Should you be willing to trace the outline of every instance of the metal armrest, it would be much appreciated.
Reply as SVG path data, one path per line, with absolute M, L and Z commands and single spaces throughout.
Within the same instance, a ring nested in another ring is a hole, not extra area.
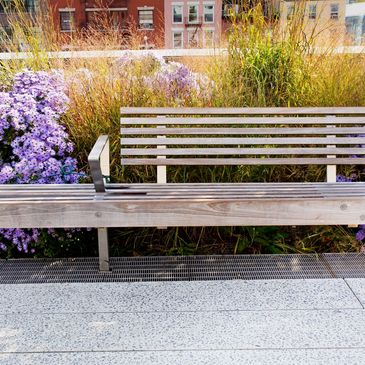
M 91 151 L 88 157 L 89 167 L 90 165 L 91 173 L 96 192 L 105 192 L 105 178 L 110 176 L 110 168 L 109 145 L 109 138 L 107 135 L 103 135 L 98 138 Z

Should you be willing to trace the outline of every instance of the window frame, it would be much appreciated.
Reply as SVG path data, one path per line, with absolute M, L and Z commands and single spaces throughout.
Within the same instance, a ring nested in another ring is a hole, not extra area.
M 207 28 L 209 29 L 204 29 L 204 36 L 203 34 L 204 40 L 203 38 L 204 43 L 204 47 L 211 47 L 213 48 L 215 44 L 215 29 L 211 29 Z M 210 43 L 208 46 L 207 41 L 207 33 L 211 33 Z
M 70 33 L 75 31 L 75 10 L 71 9 L 73 10 L 59 10 L 60 32 L 66 33 Z M 63 15 L 65 15 L 65 14 L 69 15 L 69 20 L 63 19 Z M 65 24 L 67 24 L 68 22 L 69 26 L 67 29 L 62 26 Z
M 317 4 L 309 4 L 308 14 L 308 18 L 311 20 L 316 20 L 317 18 Z M 314 8 L 314 12 L 313 10 Z
M 330 19 L 333 20 L 339 20 L 339 4 L 337 3 L 331 3 L 330 6 Z M 337 10 L 335 11 L 332 9 L 335 7 L 337 7 Z
M 286 21 L 287 20 L 292 20 L 294 16 L 295 10 L 295 5 L 291 4 L 288 4 L 287 9 Z
M 187 46 L 193 48 L 198 48 L 200 45 L 199 32 L 200 31 L 196 29 L 198 28 L 188 28 L 187 31 Z M 190 39 L 190 35 L 193 35 L 191 34 L 195 34 L 194 41 L 197 44 L 192 44 L 192 39 Z
M 172 6 L 172 24 L 183 24 L 184 20 L 184 5 L 180 3 L 179 4 L 173 3 Z M 180 7 L 181 9 L 181 20 L 180 22 L 176 22 L 174 18 L 174 8 L 176 7 Z
M 142 30 L 153 30 L 154 28 L 154 9 L 138 9 L 138 28 Z M 145 12 L 150 12 L 152 15 L 152 22 L 150 23 L 143 19 L 143 21 L 141 18 L 141 13 L 144 13 L 142 12 L 147 13 Z M 148 24 L 152 25 L 150 27 L 148 26 L 146 27 L 141 25 Z M 142 20 L 142 22 L 140 21 Z
M 172 33 L 172 48 L 175 49 L 180 49 L 184 48 L 184 31 L 182 30 L 173 30 Z M 180 47 L 176 47 L 175 44 L 175 35 L 176 35 L 179 34 L 181 35 L 181 45 Z
M 215 4 L 213 3 L 209 3 L 209 2 L 207 3 L 203 3 L 203 22 L 206 24 L 213 24 L 215 20 Z M 206 13 L 206 6 L 212 6 L 212 12 L 210 13 L 211 12 Z M 212 15 L 212 19 L 211 21 L 207 21 L 205 17 L 207 16 L 205 15 Z
M 188 3 L 188 24 L 198 24 L 199 22 L 199 4 L 198 2 L 194 2 L 192 3 Z M 191 21 L 190 18 L 190 8 L 194 6 L 195 8 L 196 6 L 196 19 L 195 21 Z

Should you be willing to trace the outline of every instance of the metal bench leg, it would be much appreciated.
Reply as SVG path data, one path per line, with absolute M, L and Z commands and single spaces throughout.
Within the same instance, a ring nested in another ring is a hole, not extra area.
M 108 232 L 107 228 L 103 227 L 105 228 L 98 228 L 98 239 L 99 259 L 99 267 L 100 271 L 110 271 L 109 258 L 108 237 Z

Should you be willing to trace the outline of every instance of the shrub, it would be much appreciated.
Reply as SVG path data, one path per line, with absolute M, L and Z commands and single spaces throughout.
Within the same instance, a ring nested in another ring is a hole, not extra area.
M 14 78 L 13 86 L 9 92 L 0 92 L 0 184 L 14 183 L 19 184 L 75 183 L 79 181 L 80 175 L 76 173 L 77 164 L 75 159 L 69 156 L 73 149 L 73 145 L 69 140 L 65 129 L 59 122 L 61 115 L 67 111 L 69 100 L 66 94 L 66 88 L 62 72 L 56 70 L 49 72 L 39 72 L 25 71 L 17 74 Z M 37 241 L 40 234 L 38 229 L 25 230 L 21 229 L 0 229 L 0 250 L 7 250 L 10 245 L 15 245 L 19 251 L 28 252 L 29 245 Z

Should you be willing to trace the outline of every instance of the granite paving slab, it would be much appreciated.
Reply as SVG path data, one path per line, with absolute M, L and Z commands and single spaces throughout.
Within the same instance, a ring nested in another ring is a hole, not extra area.
M 0 315 L 0 352 L 11 352 L 116 351 L 217 350 L 276 349 L 345 348 L 365 348 L 365 311 L 361 309 L 331 310 L 239 311 L 193 312 L 127 313 L 84 313 L 62 314 L 26 314 Z
M 312 349 L 308 350 L 243 350 L 213 351 L 187 351 L 139 352 L 118 352 L 108 353 L 104 352 L 82 353 L 44 353 L 22 354 L 0 354 L 0 364 L 13 365 L 66 365 L 149 365 L 153 364 L 164 365 L 235 365 L 239 364 L 250 365 L 323 365 L 338 365 L 342 364 L 351 365 L 361 365 L 365 363 L 365 349 Z
M 365 308 L 365 278 L 346 278 L 344 281 L 346 282 L 353 292 L 354 294 L 362 304 Z
M 228 310 L 235 311 L 279 309 L 327 309 L 362 308 L 362 306 L 342 279 L 302 279 L 298 280 L 268 280 L 246 281 L 241 280 L 225 281 L 177 282 L 127 283 L 63 283 L 41 284 L 6 284 L 0 285 L 0 306 L 2 314 L 11 313 L 71 313 L 94 312 L 141 312 L 196 311 L 219 311 Z

